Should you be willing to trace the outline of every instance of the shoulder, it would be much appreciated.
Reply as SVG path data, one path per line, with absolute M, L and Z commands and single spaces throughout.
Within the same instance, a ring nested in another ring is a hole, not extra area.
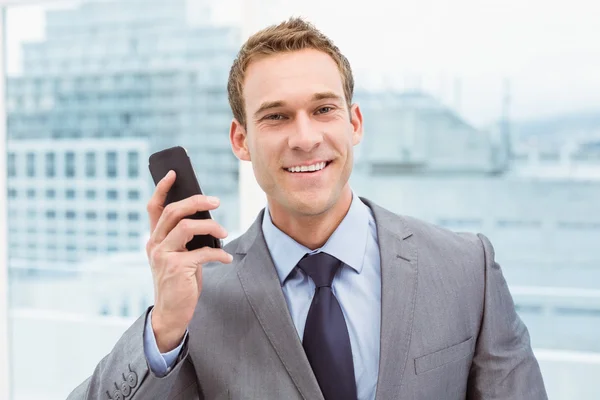
M 419 253 L 426 252 L 447 256 L 460 257 L 470 257 L 481 258 L 484 251 L 493 250 L 489 241 L 482 233 L 456 232 L 424 220 L 406 215 L 395 213 L 366 199 L 362 199 L 371 210 L 375 220 L 378 231 L 378 235 L 389 234 L 408 240 L 416 246 Z
M 404 222 L 412 234 L 420 250 L 435 253 L 449 257 L 456 258 L 471 258 L 482 259 L 484 250 L 484 240 L 491 247 L 487 238 L 482 233 L 462 232 L 456 232 L 440 226 L 409 216 L 399 216 Z
M 494 257 L 493 247 L 487 237 L 481 233 L 463 232 L 456 232 L 424 220 L 406 215 L 398 214 L 373 204 L 369 203 L 376 221 L 379 239 L 383 235 L 391 235 L 407 242 L 409 246 L 413 247 L 417 254 L 419 263 L 419 269 L 430 267 L 455 272 L 461 270 L 470 273 L 475 272 L 483 272 L 486 262 Z
M 478 297 L 482 297 L 487 265 L 494 257 L 493 249 L 488 239 L 481 233 L 457 232 L 411 217 L 401 217 L 412 232 L 412 238 L 418 257 L 418 268 L 422 283 L 431 282 L 436 287 L 449 285 L 459 287 L 464 294 L 471 293 Z
M 491 243 L 482 233 L 456 232 L 414 217 L 397 215 L 398 222 L 404 224 L 410 235 L 404 240 L 412 246 L 415 251 L 419 285 L 424 293 L 428 293 L 432 295 L 441 295 L 445 299 L 450 299 L 457 295 L 463 299 L 483 299 L 487 267 L 493 262 L 494 252 Z

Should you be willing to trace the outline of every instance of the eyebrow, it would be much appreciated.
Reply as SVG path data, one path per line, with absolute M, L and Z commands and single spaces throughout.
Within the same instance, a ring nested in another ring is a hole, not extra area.
M 328 99 L 337 101 L 342 103 L 342 97 L 332 92 L 318 92 L 312 95 L 311 101 L 315 101 L 324 100 Z M 258 110 L 254 114 L 255 119 L 260 114 L 267 110 L 275 108 L 283 107 L 286 103 L 280 100 L 275 101 L 270 101 L 262 103 Z

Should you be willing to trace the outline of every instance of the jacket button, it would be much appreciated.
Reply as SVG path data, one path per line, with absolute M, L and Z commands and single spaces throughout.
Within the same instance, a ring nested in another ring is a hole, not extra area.
M 122 382 L 121 385 L 121 391 L 123 395 L 124 396 L 126 397 L 130 395 L 131 391 L 131 387 L 129 386 L 127 382 Z
M 127 383 L 129 387 L 134 388 L 137 384 L 137 374 L 134 372 L 130 372 L 127 376 Z
M 115 390 L 113 394 L 113 400 L 123 400 L 123 395 L 120 390 Z

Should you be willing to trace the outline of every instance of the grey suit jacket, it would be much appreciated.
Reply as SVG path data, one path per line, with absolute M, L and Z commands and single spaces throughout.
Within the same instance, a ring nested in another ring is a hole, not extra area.
M 494 260 L 494 251 L 486 236 L 454 233 L 409 217 L 398 216 L 363 198 L 374 213 L 381 255 L 382 301 L 380 366 L 376 400 L 406 399 L 417 400 L 501 399 L 528 400 L 547 399 L 542 376 L 531 349 L 528 331 L 517 314 L 499 265 Z M 124 334 L 111 352 L 99 364 L 91 376 L 71 393 L 69 399 L 311 399 L 323 399 L 289 313 L 272 260 L 265 243 L 261 227 L 263 211 L 247 232 L 226 246 L 227 251 L 234 255 L 233 263 L 226 265 L 207 265 L 204 270 L 203 291 L 189 328 L 189 334 L 180 356 L 173 368 L 165 377 L 157 377 L 148 368 L 143 349 L 144 314 Z M 115 386 L 123 389 L 118 394 Z

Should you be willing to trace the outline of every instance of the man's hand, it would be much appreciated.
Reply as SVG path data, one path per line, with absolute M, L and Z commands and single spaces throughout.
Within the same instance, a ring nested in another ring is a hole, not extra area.
M 192 318 L 202 289 L 202 267 L 204 263 L 218 261 L 226 264 L 232 262 L 232 256 L 222 249 L 204 248 L 188 251 L 186 245 L 195 235 L 208 234 L 221 239 L 227 236 L 226 230 L 213 220 L 200 220 L 184 219 L 184 217 L 192 215 L 198 211 L 215 210 L 220 203 L 217 198 L 200 195 L 195 196 L 164 206 L 167 194 L 175 180 L 175 171 L 170 171 L 157 185 L 156 189 L 147 206 L 151 228 L 151 236 L 146 246 L 146 250 L 153 276 L 155 299 L 154 308 L 152 312 L 152 326 L 159 350 L 163 353 L 170 351 L 179 345 Z

